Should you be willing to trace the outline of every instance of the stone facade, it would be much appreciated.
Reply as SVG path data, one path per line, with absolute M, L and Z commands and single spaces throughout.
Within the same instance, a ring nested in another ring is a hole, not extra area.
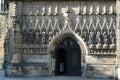
M 4 40 L 6 36 L 7 26 L 6 27 L 7 23 L 7 20 L 6 22 L 7 16 L 6 10 L 7 6 L 7 5 L 3 3 L 6 3 L 6 0 L 1 0 L 0 3 L 0 69 L 2 69 L 3 68 L 4 58 L 5 51 L 3 50 L 5 50 L 4 45 L 4 41 L 6 40 Z
M 77 1 L 34 1 L 27 0 L 23 1 L 9 1 L 9 5 L 7 17 L 6 16 L 1 14 L 4 19 L 2 24 L 0 25 L 6 26 L 3 28 L 3 33 L 1 33 L 5 36 L 1 38 L 2 47 L 4 42 L 5 49 L 4 47 L 0 48 L 2 57 L 0 58 L 3 64 L 3 60 L 4 60 L 5 70 L 7 76 L 54 76 L 55 74 L 55 63 L 56 61 L 54 55 L 55 55 L 55 51 L 58 45 L 68 36 L 74 39 L 79 44 L 81 51 L 81 76 L 88 77 L 114 79 L 119 78 L 120 74 L 119 67 L 120 67 L 119 62 L 120 57 L 119 53 L 120 41 L 119 36 L 120 38 L 119 32 L 120 34 L 119 27 L 119 13 L 120 15 L 119 6 L 119 1 L 110 0 L 108 1 L 100 0 L 102 1 L 93 0 L 95 1 L 81 1 L 83 0 Z M 3 56 L 5 56 L 5 60 L 4 58 Z

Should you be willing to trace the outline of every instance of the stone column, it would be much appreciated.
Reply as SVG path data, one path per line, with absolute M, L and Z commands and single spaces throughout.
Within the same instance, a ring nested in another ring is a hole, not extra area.
M 10 56 L 9 56 L 11 61 L 9 62 L 14 62 L 14 60 L 17 60 L 13 58 L 15 57 L 14 54 L 14 30 L 12 29 L 10 29 L 9 34 L 10 39 L 9 40 L 9 52 Z
M 14 58 L 13 53 L 14 53 L 13 49 L 14 51 L 14 29 L 13 28 L 15 27 L 14 24 L 15 26 L 14 22 L 15 22 L 14 18 L 16 14 L 16 4 L 13 0 L 13 2 L 10 2 L 9 5 L 8 18 L 8 25 L 7 25 L 9 30 L 10 30 L 9 34 L 10 38 L 9 41 L 10 43 L 9 44 L 10 50 L 9 51 L 10 55 L 9 58 L 10 56 L 12 60 L 11 62 L 13 62 L 13 59 L 12 58 Z
M 116 31 L 116 42 L 117 46 L 116 44 L 117 50 L 117 54 L 116 59 L 117 61 L 116 62 L 117 66 L 115 67 L 117 67 L 116 72 L 117 70 L 117 74 L 118 80 L 120 80 L 120 0 L 117 0 L 116 3 L 116 11 L 117 15 L 116 22 L 117 25 L 116 28 L 117 26 Z

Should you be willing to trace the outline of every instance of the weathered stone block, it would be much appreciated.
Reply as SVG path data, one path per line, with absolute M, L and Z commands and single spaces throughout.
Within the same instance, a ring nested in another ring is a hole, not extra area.
M 88 66 L 87 75 L 89 77 L 100 78 L 100 79 L 104 78 L 109 79 L 115 79 L 116 78 L 116 74 L 115 69 L 116 71 L 114 64 L 113 66 L 109 65 L 93 65 L 95 66 L 91 65 L 93 66 Z

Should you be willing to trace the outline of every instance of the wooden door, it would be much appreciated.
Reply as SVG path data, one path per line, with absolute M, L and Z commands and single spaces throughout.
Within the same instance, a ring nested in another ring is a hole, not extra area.
M 78 44 L 74 39 L 70 38 L 66 38 L 66 39 L 62 41 L 60 45 L 58 46 L 57 51 L 58 49 L 57 53 L 56 53 L 57 57 L 56 55 L 56 62 L 57 66 L 56 64 L 56 69 L 59 70 L 59 62 L 62 61 L 62 60 L 64 58 L 64 62 L 63 63 L 65 64 L 64 68 L 65 70 L 64 75 L 69 76 L 81 76 L 81 53 L 80 48 Z M 63 54 L 62 52 L 62 54 L 58 53 L 61 52 L 60 49 L 63 48 L 65 50 Z M 64 56 L 62 59 L 61 57 L 59 56 L 64 54 Z M 60 75 L 59 71 L 56 71 L 58 75 L 59 73 Z M 57 55 L 57 54 L 59 54 L 59 55 Z

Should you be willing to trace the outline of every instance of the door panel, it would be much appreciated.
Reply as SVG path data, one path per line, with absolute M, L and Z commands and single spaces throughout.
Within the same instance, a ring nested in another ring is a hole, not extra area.
M 71 38 L 68 38 L 66 39 L 60 44 L 58 48 L 62 47 L 63 45 L 64 47 L 64 49 L 66 53 L 64 53 L 65 55 L 65 62 L 64 62 L 66 66 L 65 65 L 66 70 L 65 75 L 70 76 L 81 76 L 81 55 L 80 48 L 76 41 L 75 40 Z

